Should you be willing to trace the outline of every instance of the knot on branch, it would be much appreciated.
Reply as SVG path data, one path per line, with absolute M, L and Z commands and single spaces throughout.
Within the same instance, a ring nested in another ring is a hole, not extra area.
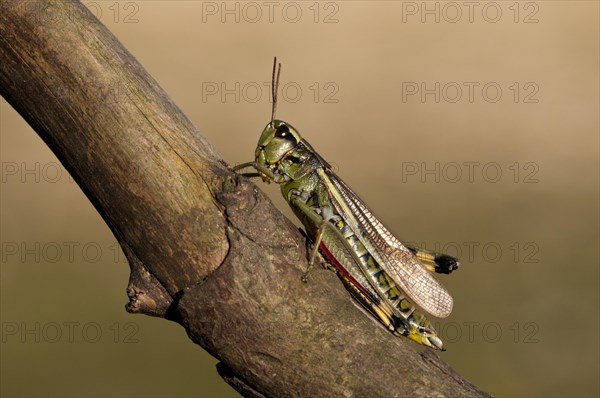
M 129 263 L 131 271 L 127 292 L 129 300 L 125 307 L 127 312 L 134 313 L 140 313 L 152 316 L 161 317 L 166 317 L 167 311 L 173 300 L 161 283 L 152 275 L 127 244 L 121 243 L 121 246 Z

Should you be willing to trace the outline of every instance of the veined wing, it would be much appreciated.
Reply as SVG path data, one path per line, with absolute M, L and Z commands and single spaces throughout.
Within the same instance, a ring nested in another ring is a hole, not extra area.
M 329 170 L 323 168 L 322 177 L 330 181 L 335 190 L 330 190 L 335 206 L 340 213 L 347 214 L 350 219 L 346 220 L 366 247 L 374 249 L 372 255 L 397 284 L 412 300 L 416 304 L 432 315 L 443 318 L 450 314 L 454 301 L 448 292 L 425 268 L 417 257 L 403 244 L 375 217 L 364 203 L 339 177 Z

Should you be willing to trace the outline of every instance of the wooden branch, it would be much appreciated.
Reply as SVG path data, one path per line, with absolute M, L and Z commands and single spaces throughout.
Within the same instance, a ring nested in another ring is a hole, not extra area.
M 251 183 L 232 172 L 175 104 L 115 37 L 78 2 L 52 1 L 27 2 L 2 1 L 0 11 L 0 93 L 30 124 L 63 163 L 113 231 L 128 258 L 131 269 L 128 311 L 172 319 L 185 327 L 191 339 L 220 360 L 218 372 L 245 396 L 423 396 L 488 396 L 460 376 L 430 350 L 418 353 L 416 344 L 394 336 L 357 309 L 334 273 L 316 268 L 309 276 L 309 283 L 301 283 L 300 276 L 306 265 L 305 241 L 296 228 L 275 209 L 267 197 Z

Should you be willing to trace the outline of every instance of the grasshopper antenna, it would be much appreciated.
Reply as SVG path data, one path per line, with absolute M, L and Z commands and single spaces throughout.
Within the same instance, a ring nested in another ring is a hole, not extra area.
M 274 56 L 274 60 L 272 76 L 272 112 L 271 123 L 272 125 L 275 119 L 277 100 L 277 95 L 280 75 L 281 69 L 281 63 L 277 64 L 277 58 Z

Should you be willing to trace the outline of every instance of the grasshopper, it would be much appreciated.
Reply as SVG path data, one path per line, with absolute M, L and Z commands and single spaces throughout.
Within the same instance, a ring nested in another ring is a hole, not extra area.
M 399 336 L 405 336 L 418 343 L 435 349 L 444 350 L 442 341 L 437 335 L 431 323 L 415 306 L 436 317 L 447 317 L 452 310 L 453 300 L 445 288 L 438 283 L 431 273 L 450 273 L 459 266 L 459 262 L 453 257 L 407 246 L 402 243 L 374 216 L 369 208 L 333 171 L 331 167 L 289 123 L 275 119 L 278 86 L 281 67 L 274 58 L 272 79 L 272 108 L 271 119 L 262 132 L 255 151 L 255 160 L 235 166 L 234 171 L 252 166 L 257 172 L 244 174 L 261 178 L 268 183 L 272 181 L 280 185 L 283 196 L 304 226 L 309 238 L 313 243 L 309 261 L 309 269 L 319 252 L 335 271 L 353 298 L 392 333 Z

